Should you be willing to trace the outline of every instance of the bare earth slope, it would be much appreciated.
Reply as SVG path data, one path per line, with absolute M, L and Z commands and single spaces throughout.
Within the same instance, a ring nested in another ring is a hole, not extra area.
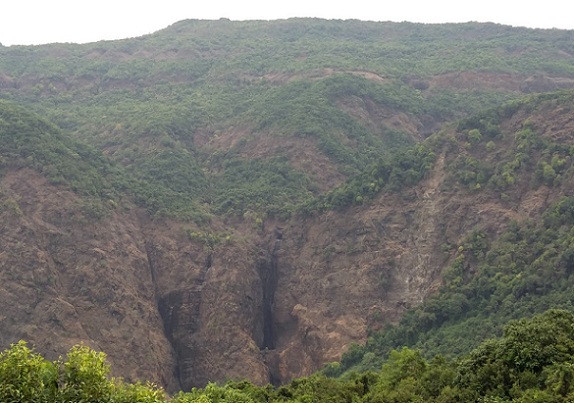
M 128 378 L 150 379 L 168 385 L 173 385 L 175 355 L 165 336 L 161 318 L 157 309 L 154 287 L 136 217 L 116 215 L 97 223 L 82 215 L 79 199 L 74 193 L 55 188 L 47 183 L 46 179 L 30 169 L 22 169 L 3 176 L 0 186 L 2 197 L 0 264 L 1 269 L 1 340 L 3 347 L 22 338 L 30 342 L 52 359 L 64 354 L 73 344 L 84 343 L 108 354 L 115 373 Z

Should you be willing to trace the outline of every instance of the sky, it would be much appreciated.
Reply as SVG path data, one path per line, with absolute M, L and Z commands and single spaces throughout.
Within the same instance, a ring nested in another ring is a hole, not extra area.
M 368 21 L 402 21 L 434 23 L 478 21 L 536 28 L 574 29 L 574 18 L 566 9 L 570 9 L 570 0 L 547 0 L 543 1 L 521 0 L 355 0 L 351 1 L 333 0 L 284 0 L 280 1 L 266 0 L 161 0 L 2 0 L 0 11 L 0 41 L 4 46 L 40 44 L 59 42 L 83 43 L 140 36 L 154 32 L 184 19 L 211 19 L 228 18 L 232 20 L 271 20 L 295 17 L 313 17 L 329 19 L 356 19 Z

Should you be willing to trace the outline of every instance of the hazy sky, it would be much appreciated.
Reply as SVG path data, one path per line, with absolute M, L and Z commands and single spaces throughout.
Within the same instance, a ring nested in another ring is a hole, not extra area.
M 70 42 L 81 43 L 109 39 L 117 39 L 138 36 L 156 31 L 183 19 L 218 19 L 223 17 L 235 20 L 268 19 L 278 19 L 294 17 L 315 17 L 331 19 L 355 19 L 377 21 L 405 21 L 435 23 L 450 22 L 486 21 L 517 26 L 525 26 L 539 28 L 551 28 L 574 29 L 570 0 L 547 0 L 543 1 L 521 0 L 377 0 L 327 1 L 305 0 L 243 0 L 195 0 L 138 0 L 3 0 L 0 9 L 0 43 L 6 46 L 17 44 L 37 44 L 57 42 Z

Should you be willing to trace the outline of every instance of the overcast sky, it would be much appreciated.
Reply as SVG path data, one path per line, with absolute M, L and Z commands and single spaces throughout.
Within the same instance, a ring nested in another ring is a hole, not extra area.
M 551 28 L 574 29 L 574 20 L 570 11 L 571 0 L 470 0 L 356 0 L 347 1 L 335 0 L 323 1 L 309 0 L 243 0 L 160 0 L 82 0 L 3 0 L 0 9 L 0 42 L 5 46 L 17 44 L 37 44 L 57 42 L 85 43 L 106 39 L 118 39 L 143 35 L 154 32 L 183 19 L 218 19 L 224 17 L 232 20 L 279 19 L 294 17 L 316 17 L 330 19 L 355 19 L 375 21 L 404 21 L 434 23 L 479 21 L 537 28 Z

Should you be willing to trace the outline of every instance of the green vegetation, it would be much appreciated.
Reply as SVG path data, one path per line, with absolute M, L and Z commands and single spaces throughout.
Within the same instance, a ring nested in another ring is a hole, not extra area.
M 451 256 L 451 263 L 443 269 L 442 276 L 444 283 L 439 292 L 426 300 L 422 305 L 409 310 L 398 324 L 371 335 L 365 346 L 354 346 L 344 355 L 340 366 L 329 369 L 330 373 L 340 374 L 351 369 L 363 371 L 377 368 L 393 349 L 403 346 L 419 348 L 428 358 L 438 354 L 450 357 L 466 354 L 487 338 L 500 335 L 504 326 L 509 320 L 527 317 L 551 308 L 559 308 L 574 312 L 574 261 L 571 257 L 574 241 L 574 199 L 570 194 L 560 197 L 539 216 L 520 222 L 512 221 L 501 234 L 491 234 L 480 228 L 474 228 L 460 244 L 444 245 L 443 251 Z M 464 120 L 457 128 L 457 142 L 453 143 L 442 134 L 431 141 L 450 149 L 464 150 L 461 154 L 452 156 L 450 162 L 454 176 L 472 192 L 491 192 L 506 202 L 523 194 L 524 189 L 536 189 L 543 185 L 556 188 L 556 195 L 569 186 L 574 176 L 571 145 L 541 133 L 540 123 L 522 116 L 534 116 L 550 106 L 559 107 L 564 116 L 570 116 L 572 93 L 539 96 Z M 482 146 L 490 140 L 502 145 L 495 158 Z M 511 119 L 518 129 L 506 132 L 499 127 L 504 119 Z M 470 150 L 463 145 L 470 140 L 468 136 L 478 141 Z
M 102 218 L 110 211 L 116 208 L 124 196 L 129 195 L 153 215 L 170 214 L 179 214 L 180 218 L 194 218 L 199 219 L 204 216 L 193 198 L 201 189 L 193 175 L 195 167 L 192 160 L 186 160 L 180 164 L 182 158 L 178 155 L 162 158 L 160 162 L 153 158 L 146 160 L 143 171 L 138 175 L 131 176 L 124 168 L 105 157 L 102 153 L 82 141 L 74 139 L 48 121 L 25 109 L 5 101 L 0 101 L 0 169 L 5 170 L 10 169 L 31 168 L 43 174 L 51 184 L 67 188 L 77 193 L 84 199 L 84 213 L 94 219 Z M 194 191 L 188 193 L 177 191 L 172 187 L 185 187 Z M 163 175 L 163 181 L 152 182 L 148 179 L 154 174 L 157 178 Z M 186 164 L 191 166 L 186 173 L 183 169 Z M 178 165 L 176 170 L 172 164 Z
M 114 199 L 122 189 L 122 184 L 106 180 L 107 176 L 116 178 L 120 176 L 112 164 L 91 147 L 83 143 L 72 140 L 51 123 L 36 116 L 19 107 L 4 101 L 0 101 L 0 141 L 1 169 L 28 167 L 42 172 L 51 183 L 56 184 L 65 183 L 73 190 L 83 195 Z
M 341 185 L 314 200 L 309 202 L 301 208 L 301 213 L 310 214 L 314 212 L 347 207 L 354 204 L 359 205 L 376 195 L 383 190 L 396 191 L 404 187 L 413 185 L 423 178 L 425 174 L 432 166 L 436 157 L 432 150 L 420 144 L 412 148 L 399 152 L 389 159 L 382 160 L 364 170 L 364 172 L 351 178 Z
M 133 403 L 138 402 L 159 403 L 165 401 L 165 393 L 159 388 L 150 384 L 128 384 L 119 379 L 109 379 L 110 368 L 106 361 L 106 355 L 95 351 L 85 346 L 75 346 L 68 352 L 67 357 L 51 362 L 31 350 L 23 340 L 0 354 L 0 400 L 7 403 L 28 402 L 26 403 L 81 402 L 106 403 L 117 402 Z
M 251 107 L 252 121 L 257 122 L 256 131 L 269 131 L 294 135 L 298 137 L 315 139 L 321 151 L 340 166 L 343 172 L 355 172 L 379 156 L 411 143 L 411 139 L 405 133 L 394 133 L 387 129 L 379 133 L 370 131 L 359 121 L 341 110 L 337 103 L 349 99 L 356 98 L 373 102 L 380 107 L 386 107 L 414 114 L 421 111 L 422 97 L 411 88 L 404 85 L 374 83 L 364 78 L 350 74 L 338 74 L 333 76 L 314 81 L 300 80 L 272 88 Z
M 262 211 L 268 214 L 283 217 L 287 216 L 303 201 L 312 197 L 310 181 L 302 172 L 293 169 L 286 158 L 277 157 L 265 160 L 259 159 L 228 158 L 223 164 L 224 169 L 222 174 L 214 179 L 214 208 L 217 213 L 224 214 L 243 214 L 249 211 Z
M 204 232 L 188 230 L 187 229 L 186 234 L 190 240 L 198 242 L 204 245 L 204 246 L 207 251 L 212 251 L 219 244 L 223 242 L 231 242 L 231 235 L 223 233 Z
M 12 169 L 30 168 L 42 173 L 52 185 L 63 186 L 78 193 L 84 200 L 82 211 L 86 217 L 93 219 L 101 219 L 118 206 L 118 202 L 128 185 L 118 168 L 92 147 L 80 141 L 72 139 L 51 123 L 24 109 L 5 101 L 0 101 L 0 176 L 5 171 Z
M 344 378 L 330 378 L 320 374 L 294 380 L 290 384 L 275 388 L 268 386 L 256 386 L 246 381 L 229 381 L 224 386 L 211 383 L 202 389 L 195 389 L 168 397 L 163 390 L 152 384 L 130 384 L 118 379 L 109 379 L 109 367 L 105 361 L 105 354 L 96 352 L 84 346 L 75 346 L 65 357 L 50 363 L 31 350 L 22 341 L 0 354 L 0 399 L 4 402 L 96 402 L 101 403 L 124 402 L 136 403 L 141 402 L 201 403 L 250 402 L 254 403 L 305 402 L 360 403 L 399 402 L 570 402 L 574 396 L 574 314 L 561 310 L 549 310 L 535 317 L 512 322 L 506 326 L 502 337 L 485 341 L 472 351 L 456 360 L 448 360 L 438 355 L 428 361 L 419 351 L 407 348 L 392 351 L 383 365 L 374 371 L 351 374 Z
M 568 91 L 534 96 L 511 102 L 460 121 L 457 127 L 457 141 L 464 145 L 457 150 L 457 156 L 451 163 L 451 170 L 456 180 L 472 189 L 496 189 L 504 198 L 507 191 L 522 183 L 535 172 L 532 183 L 527 186 L 558 186 L 572 176 L 572 158 L 574 150 L 571 144 L 566 144 L 549 136 L 543 137 L 532 120 L 527 119 L 520 122 L 520 128 L 510 135 L 502 135 L 500 125 L 512 118 L 517 111 L 527 112 L 535 112 L 544 108 L 561 106 L 570 110 L 574 95 Z
M 5 167 L 29 167 L 43 173 L 52 184 L 64 186 L 87 198 L 86 205 L 88 216 L 101 219 L 126 194 L 155 217 L 169 216 L 201 223 L 208 221 L 211 214 L 230 214 L 242 216 L 250 210 L 272 216 L 286 217 L 302 208 L 308 212 L 342 207 L 365 200 L 375 195 L 382 189 L 397 189 L 401 186 L 416 183 L 431 165 L 434 157 L 430 151 L 421 146 L 401 151 L 394 158 L 388 157 L 382 142 L 372 146 L 382 154 L 375 153 L 369 158 L 366 149 L 360 147 L 356 150 L 333 142 L 330 147 L 341 150 L 332 154 L 341 156 L 341 169 L 358 173 L 334 190 L 317 199 L 316 187 L 307 175 L 293 168 L 288 159 L 282 156 L 257 159 L 249 159 L 239 156 L 237 150 L 211 157 L 211 163 L 215 172 L 210 174 L 203 169 L 200 155 L 192 148 L 186 149 L 181 141 L 168 136 L 161 136 L 155 148 L 139 149 L 137 145 L 120 153 L 124 164 L 117 164 L 80 140 L 75 140 L 46 120 L 23 108 L 2 100 L 0 107 L 0 133 L 5 139 L 2 145 L 2 162 Z M 375 139 L 364 130 L 365 138 Z M 326 131 L 316 132 L 320 139 Z
M 36 161 L 54 183 L 61 183 L 85 193 L 106 193 L 114 199 L 125 190 L 154 217 L 167 216 L 204 223 L 214 214 L 242 215 L 248 211 L 285 217 L 303 205 L 322 209 L 362 202 L 372 196 L 372 190 L 388 186 L 389 158 L 410 147 L 433 127 L 521 96 L 515 89 L 498 86 L 496 75 L 512 73 L 531 91 L 538 85 L 559 86 L 574 79 L 572 32 L 556 30 L 534 30 L 478 23 L 432 25 L 294 19 L 282 21 L 182 21 L 156 33 L 139 38 L 79 45 L 59 44 L 31 47 L 0 47 L 0 79 L 4 88 L 0 96 L 41 115 L 62 129 L 57 141 L 74 142 L 73 151 L 97 172 L 58 165 L 72 162 L 51 158 L 50 169 L 42 159 Z M 266 135 L 312 143 L 348 181 L 322 197 L 317 189 L 325 189 L 320 177 L 313 177 L 295 167 L 284 147 L 273 148 L 254 158 L 248 148 Z M 473 161 L 461 161 L 462 182 L 471 187 L 484 186 L 490 176 L 500 189 L 512 184 L 516 162 L 487 173 Z M 470 144 L 492 141 L 490 149 L 497 146 L 488 127 L 474 126 Z M 551 157 L 540 165 L 540 177 L 548 184 L 560 176 Z M 236 133 L 244 133 L 239 141 L 220 142 Z M 390 116 L 401 116 L 402 123 L 386 121 Z M 100 156 L 85 144 L 103 152 Z M 529 76 L 541 78 L 525 81 Z

